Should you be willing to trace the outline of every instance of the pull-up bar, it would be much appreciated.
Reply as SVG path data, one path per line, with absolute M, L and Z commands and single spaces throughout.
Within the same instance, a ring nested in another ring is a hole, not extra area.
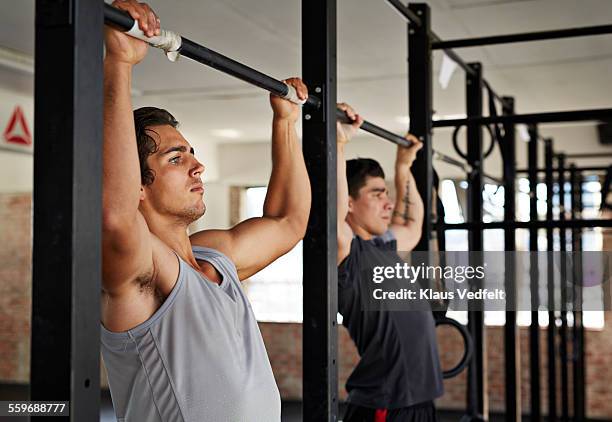
M 398 145 L 407 147 L 412 144 L 410 141 L 396 134 L 369 122 L 364 122 L 361 127 L 361 129 Z M 433 150 L 433 158 L 451 165 L 461 168 L 465 173 L 469 173 L 472 171 L 472 167 L 468 164 L 438 151 Z M 337 119 L 344 123 L 350 123 L 349 119 L 343 111 L 337 109 Z M 483 173 L 483 177 L 493 182 L 501 185 L 504 182 L 500 179 Z
M 294 89 L 283 82 L 187 39 L 167 30 L 162 30 L 159 36 L 147 37 L 139 30 L 136 22 L 130 15 L 123 11 L 106 4 L 104 8 L 105 23 L 113 25 L 125 31 L 129 35 L 142 40 L 155 47 L 163 49 L 173 62 L 181 55 L 206 65 L 268 91 L 275 95 L 285 98 L 296 103 L 303 104 L 296 95 Z M 361 129 L 374 135 L 390 141 L 398 145 L 409 147 L 412 143 L 406 139 L 369 122 L 364 120 Z M 310 94 L 305 104 L 318 108 L 321 104 L 320 98 Z M 350 122 L 342 110 L 337 109 L 337 118 L 345 123 Z
M 136 21 L 128 13 L 106 4 L 104 10 L 105 22 L 116 26 L 125 31 L 130 35 L 143 40 L 155 47 L 163 49 L 173 62 L 180 55 L 187 57 L 256 86 L 297 103 L 301 103 L 292 87 L 278 80 L 216 52 L 167 30 L 161 30 L 160 36 L 152 37 L 146 37 L 138 28 Z M 360 128 L 365 131 L 401 146 L 408 147 L 413 143 L 398 135 L 365 120 Z M 469 166 L 439 152 L 434 151 L 436 158 L 453 165 L 460 167 L 469 173 Z M 314 107 L 320 107 L 321 101 L 316 96 L 310 95 L 305 103 Z M 342 110 L 337 109 L 337 118 L 347 124 L 350 120 Z
M 105 3 L 104 8 L 105 23 L 114 25 L 134 37 L 143 40 L 155 47 L 163 49 L 171 61 L 175 61 L 179 55 L 184 56 L 266 90 L 276 95 L 290 100 L 297 103 L 302 103 L 296 95 L 294 88 L 276 79 L 214 51 L 170 31 L 162 29 L 159 36 L 147 37 L 140 31 L 135 20 L 125 12 Z M 322 104 L 319 98 L 310 95 L 304 103 L 317 108 Z

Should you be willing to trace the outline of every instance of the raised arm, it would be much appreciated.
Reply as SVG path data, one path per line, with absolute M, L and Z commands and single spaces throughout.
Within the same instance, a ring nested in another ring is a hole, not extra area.
M 353 236 L 353 232 L 346 220 L 349 208 L 349 195 L 348 182 L 346 176 L 346 161 L 344 151 L 345 146 L 364 121 L 350 106 L 344 103 L 337 104 L 339 109 L 343 110 L 346 114 L 353 122 L 352 124 L 344 124 L 337 121 L 337 241 L 338 245 L 337 258 L 337 264 L 339 264 L 348 256 Z
M 395 177 L 396 199 L 392 220 L 390 228 L 397 240 L 397 246 L 400 251 L 411 251 L 421 238 L 422 225 L 424 211 L 422 199 L 417 189 L 415 181 L 411 171 L 411 167 L 416 157 L 417 152 L 422 148 L 422 144 L 417 138 L 410 134 L 405 137 L 414 143 L 409 147 L 404 147 L 398 146 L 395 167 Z
M 240 280 L 247 278 L 290 250 L 304 237 L 308 221 L 311 201 L 310 184 L 295 126 L 300 113 L 300 106 L 276 96 L 270 96 L 270 102 L 274 113 L 272 127 L 272 172 L 268 186 L 262 217 L 249 219 L 228 230 L 206 230 L 190 236 L 192 244 L 212 247 L 221 251 L 230 257 L 236 266 Z M 291 78 L 285 82 L 294 86 L 300 99 L 307 99 L 307 88 L 299 78 Z
M 129 37 L 114 29 L 106 27 L 105 34 L 106 56 L 104 62 L 104 132 L 103 155 L 103 289 L 110 294 L 118 292 L 124 285 L 152 268 L 152 256 L 150 235 L 144 219 L 138 210 L 141 184 L 139 164 L 131 100 L 131 89 L 132 67 L 143 59 L 147 51 L 146 43 Z M 114 6 L 129 12 L 133 18 L 139 20 L 141 29 L 149 36 L 159 31 L 158 21 L 149 7 L 134 1 L 114 2 Z

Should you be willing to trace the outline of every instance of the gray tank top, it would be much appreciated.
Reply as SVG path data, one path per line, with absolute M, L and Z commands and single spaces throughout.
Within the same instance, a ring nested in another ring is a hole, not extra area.
M 119 422 L 191 421 L 206 422 L 280 421 L 280 397 L 260 331 L 249 302 L 241 288 L 235 266 L 226 256 L 213 249 L 193 246 L 195 258 L 211 263 L 223 277 L 222 283 L 218 285 L 206 279 L 179 257 L 179 275 L 175 287 L 160 308 L 145 322 L 126 332 L 110 332 L 102 326 L 101 349 L 108 376 L 113 405 Z

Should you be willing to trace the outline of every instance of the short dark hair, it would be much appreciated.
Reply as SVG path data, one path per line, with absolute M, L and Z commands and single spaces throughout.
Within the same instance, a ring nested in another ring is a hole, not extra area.
M 167 110 L 154 107 L 143 107 L 133 111 L 138 153 L 141 172 L 141 181 L 142 185 L 149 185 L 153 183 L 155 176 L 154 171 L 149 168 L 147 161 L 148 157 L 158 151 L 159 146 L 155 139 L 151 136 L 150 132 L 157 133 L 149 128 L 152 126 L 165 125 L 169 125 L 176 129 L 179 123 Z
M 358 158 L 349 160 L 346 163 L 346 175 L 348 183 L 349 195 L 354 198 L 358 198 L 359 191 L 366 183 L 368 177 L 380 177 L 384 179 L 385 175 L 383 170 L 379 163 L 375 160 L 367 158 Z

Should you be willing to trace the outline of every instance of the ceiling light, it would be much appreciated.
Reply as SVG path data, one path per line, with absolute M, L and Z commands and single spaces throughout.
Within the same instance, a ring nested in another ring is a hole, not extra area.
M 217 137 L 227 139 L 237 139 L 241 137 L 242 136 L 242 132 L 238 130 L 234 129 L 214 129 L 216 130 L 212 130 L 212 134 Z

